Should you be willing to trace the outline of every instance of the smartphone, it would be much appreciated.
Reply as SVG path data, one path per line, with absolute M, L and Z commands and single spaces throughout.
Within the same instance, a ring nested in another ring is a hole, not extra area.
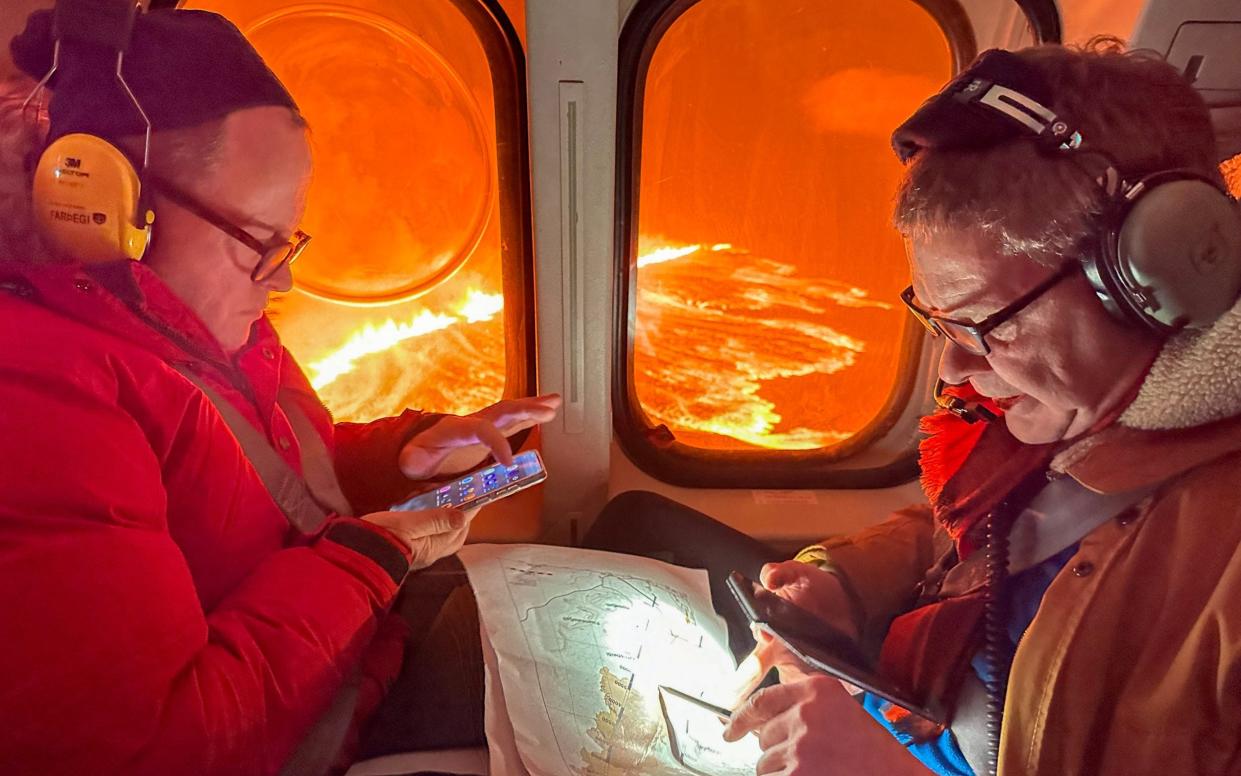
M 877 673 L 854 640 L 812 613 L 788 601 L 735 571 L 728 576 L 727 585 L 749 621 L 782 644 L 809 667 L 859 687 L 938 724 L 947 723 L 947 715 L 937 703 L 920 698 Z
M 535 449 L 515 455 L 512 466 L 497 463 L 480 468 L 432 490 L 424 492 L 389 508 L 395 511 L 416 511 L 447 507 L 465 510 L 478 508 L 518 492 L 545 480 L 547 475 L 542 459 Z

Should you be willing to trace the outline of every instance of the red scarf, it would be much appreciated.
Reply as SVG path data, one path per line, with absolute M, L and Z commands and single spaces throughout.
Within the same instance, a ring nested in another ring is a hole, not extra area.
M 947 410 L 941 409 L 923 418 L 919 428 L 926 437 L 919 446 L 923 489 L 937 520 L 955 542 L 959 560 L 984 545 L 987 516 L 1015 489 L 1038 471 L 1046 469 L 1056 445 L 1024 445 L 1011 435 L 1003 421 L 969 423 Z M 878 670 L 950 719 L 965 669 L 974 649 L 983 610 L 983 593 L 979 591 L 917 608 L 893 619 L 882 646 Z M 890 724 L 916 741 L 928 741 L 942 732 L 944 726 L 900 706 L 884 701 L 881 709 Z M 949 394 L 969 402 L 977 402 L 1001 417 L 1003 410 L 965 384 L 948 388 Z
M 981 530 L 987 514 L 1020 482 L 1037 470 L 1046 468 L 1056 451 L 1056 444 L 1029 445 L 1019 442 L 1001 421 L 968 423 L 947 410 L 940 409 L 922 419 L 919 430 L 927 436 L 920 444 L 921 485 L 937 519 L 956 543 L 959 557 L 963 559 L 982 543 Z M 979 402 L 1000 417 L 1004 413 L 994 402 L 980 395 L 967 385 L 949 387 L 948 393 L 969 402 Z

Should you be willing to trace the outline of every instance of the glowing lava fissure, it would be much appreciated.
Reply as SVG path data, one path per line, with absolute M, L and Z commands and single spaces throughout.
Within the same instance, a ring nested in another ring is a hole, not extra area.
M 322 358 L 307 364 L 312 373 L 311 384 L 317 390 L 321 390 L 343 375 L 353 371 L 362 358 L 387 351 L 403 341 L 420 337 L 462 323 L 474 323 L 490 320 L 503 310 L 503 294 L 489 294 L 472 288 L 453 314 L 445 314 L 423 309 L 411 319 L 401 322 L 390 319 L 379 325 L 368 324 L 339 348 Z
M 652 421 L 664 424 L 685 444 L 714 449 L 756 448 L 794 450 L 825 448 L 851 437 L 868 418 L 845 417 L 825 385 L 856 365 L 867 349 L 867 341 L 824 322 L 829 315 L 857 317 L 864 309 L 890 315 L 894 305 L 870 299 L 867 291 L 831 279 L 801 276 L 796 268 L 722 243 L 713 245 L 671 245 L 643 251 L 637 261 L 639 271 L 634 364 L 636 387 L 643 409 Z
M 846 415 L 851 404 L 832 392 L 845 373 L 856 374 L 869 342 L 855 332 L 868 330 L 868 319 L 858 323 L 857 315 L 893 315 L 893 305 L 871 299 L 866 290 L 826 278 L 801 276 L 794 267 L 722 243 L 713 245 L 665 245 L 640 253 L 634 369 L 639 399 L 650 420 L 666 425 L 684 443 L 705 448 L 805 450 L 828 447 L 850 437 L 866 419 Z M 468 414 L 501 398 L 506 376 L 502 294 L 489 292 L 467 286 L 455 304 L 414 309 L 401 317 L 365 324 L 323 355 L 306 359 L 310 380 L 338 419 L 362 421 L 395 413 L 405 406 Z M 850 334 L 825 321 L 831 314 L 852 322 Z

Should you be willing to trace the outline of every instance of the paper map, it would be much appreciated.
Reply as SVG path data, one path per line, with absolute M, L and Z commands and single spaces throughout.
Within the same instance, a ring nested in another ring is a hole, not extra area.
M 515 747 L 525 769 L 534 776 L 657 776 L 702 773 L 714 776 L 753 774 L 760 751 L 753 736 L 731 745 L 721 741 L 719 718 L 689 710 L 672 721 L 683 762 L 674 757 L 658 690 L 661 683 L 720 705 L 729 705 L 731 698 L 718 696 L 736 669 L 727 644 L 724 622 L 712 611 L 705 572 L 681 568 L 646 559 L 577 549 L 527 545 L 470 545 L 460 552 L 478 600 L 483 631 L 495 656 L 488 687 L 498 684 L 511 728 L 502 731 Z M 498 715 L 488 713 L 488 741 Z

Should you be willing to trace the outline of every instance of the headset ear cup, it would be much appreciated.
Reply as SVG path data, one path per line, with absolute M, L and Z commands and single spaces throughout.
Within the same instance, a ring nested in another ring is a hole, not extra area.
M 127 251 L 127 258 L 137 261 L 142 259 L 149 247 L 152 240 L 155 216 L 154 211 L 147 205 L 145 196 L 140 194 L 135 211 L 135 218 L 132 223 L 133 229 L 128 232 L 131 241 Z
M 1129 324 L 1141 321 L 1125 302 L 1125 298 L 1115 271 L 1115 232 L 1105 225 L 1100 231 L 1098 239 L 1090 246 L 1082 260 L 1083 270 L 1097 297 L 1109 314 L 1118 321 Z
M 84 134 L 70 134 L 53 141 L 41 156 L 34 172 L 32 186 L 36 220 L 49 247 L 70 259 L 87 263 L 141 258 L 149 239 L 149 214 L 141 208 L 141 184 L 138 174 L 122 151 L 101 138 Z
M 1195 176 L 1167 174 L 1145 181 L 1109 237 L 1110 256 L 1106 257 L 1121 306 L 1135 319 L 1156 330 L 1170 331 L 1185 327 L 1207 327 L 1234 306 L 1241 292 L 1241 213 L 1235 201 L 1211 181 Z

